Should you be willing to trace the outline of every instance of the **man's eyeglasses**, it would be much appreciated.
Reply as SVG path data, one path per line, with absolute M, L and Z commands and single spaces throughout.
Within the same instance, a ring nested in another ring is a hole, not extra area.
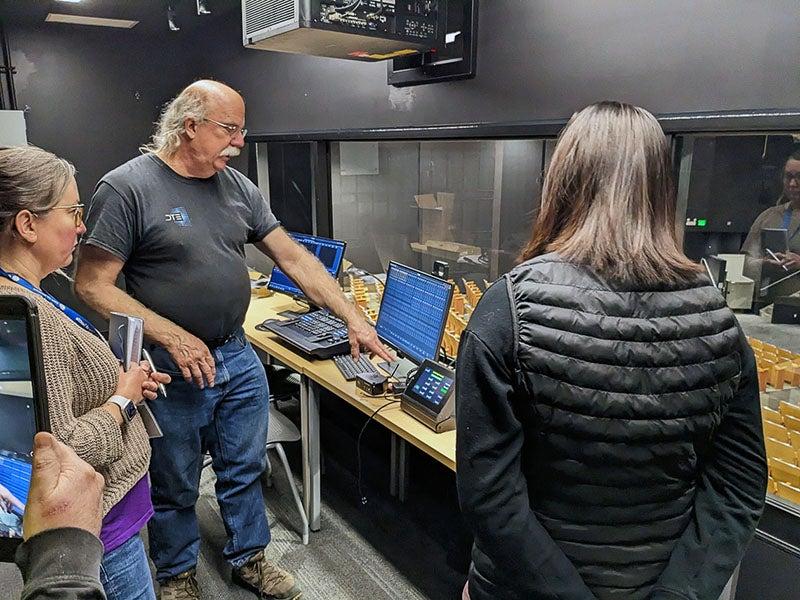
M 784 172 L 783 177 L 783 179 L 787 182 L 789 182 L 793 180 L 798 183 L 800 183 L 800 173 L 788 172 Z
M 82 223 L 85 205 L 82 203 L 66 206 L 57 206 L 52 208 L 51 210 L 67 210 L 72 212 L 74 217 L 74 221 L 75 227 L 79 227 Z
M 241 133 L 242 137 L 245 137 L 247 133 L 247 129 L 236 125 L 223 123 L 209 118 L 205 118 L 204 120 L 212 123 L 221 127 L 227 131 L 231 137 L 231 138 L 236 137 L 237 133 Z

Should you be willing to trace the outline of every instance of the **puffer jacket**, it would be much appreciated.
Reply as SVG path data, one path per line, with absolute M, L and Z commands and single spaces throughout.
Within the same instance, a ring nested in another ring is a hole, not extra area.
M 716 599 L 751 537 L 763 507 L 766 473 L 754 359 L 734 316 L 717 290 L 701 277 L 688 284 L 646 290 L 611 284 L 590 270 L 548 254 L 519 265 L 496 285 L 504 287 L 510 314 L 485 313 L 480 304 L 470 323 L 459 360 L 457 385 L 459 492 L 466 517 L 476 534 L 470 583 L 471 599 L 599 598 L 603 600 L 651 598 Z M 464 370 L 481 370 L 477 352 L 489 352 L 502 369 L 484 380 L 508 374 L 507 398 L 476 398 L 493 394 L 477 375 Z M 480 523 L 492 488 L 509 501 L 488 522 Z M 508 348 L 492 351 L 486 338 L 502 343 L 502 328 L 509 329 Z M 488 414 L 477 418 L 469 406 L 489 402 Z M 527 538 L 503 537 L 514 526 Z M 506 401 L 509 409 L 499 418 L 497 403 Z M 519 491 L 518 495 L 501 491 L 503 485 Z M 468 436 L 482 434 L 483 441 L 469 441 Z M 494 435 L 499 442 L 494 448 L 489 441 Z

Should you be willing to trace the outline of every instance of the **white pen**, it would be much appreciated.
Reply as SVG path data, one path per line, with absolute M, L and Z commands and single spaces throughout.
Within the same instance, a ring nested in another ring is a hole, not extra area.
M 144 348 L 142 348 L 142 352 L 145 359 L 150 365 L 153 374 L 157 374 L 158 372 L 156 368 L 153 360 L 148 351 Z M 159 389 L 164 398 L 167 398 L 166 388 L 165 388 L 164 384 L 160 383 L 158 385 Z
M 769 248 L 765 248 L 766 251 L 770 254 L 773 259 L 777 261 L 784 270 L 788 272 L 789 270 L 782 262 L 780 258 L 770 249 Z

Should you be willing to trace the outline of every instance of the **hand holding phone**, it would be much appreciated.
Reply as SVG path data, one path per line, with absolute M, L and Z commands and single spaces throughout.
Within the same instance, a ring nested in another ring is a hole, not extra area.
M 35 437 L 31 486 L 23 526 L 25 540 L 46 530 L 64 527 L 73 527 L 86 530 L 99 537 L 102 520 L 102 498 L 105 480 L 90 465 L 78 457 L 72 449 L 54 438 L 50 433 L 39 432 Z

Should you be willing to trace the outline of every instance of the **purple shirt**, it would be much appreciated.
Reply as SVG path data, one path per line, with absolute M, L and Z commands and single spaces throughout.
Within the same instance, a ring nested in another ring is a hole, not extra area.
M 150 488 L 148 476 L 144 475 L 117 504 L 113 506 L 103 520 L 100 538 L 104 546 L 104 552 L 108 553 L 122 545 L 141 530 L 154 513 L 150 493 Z

